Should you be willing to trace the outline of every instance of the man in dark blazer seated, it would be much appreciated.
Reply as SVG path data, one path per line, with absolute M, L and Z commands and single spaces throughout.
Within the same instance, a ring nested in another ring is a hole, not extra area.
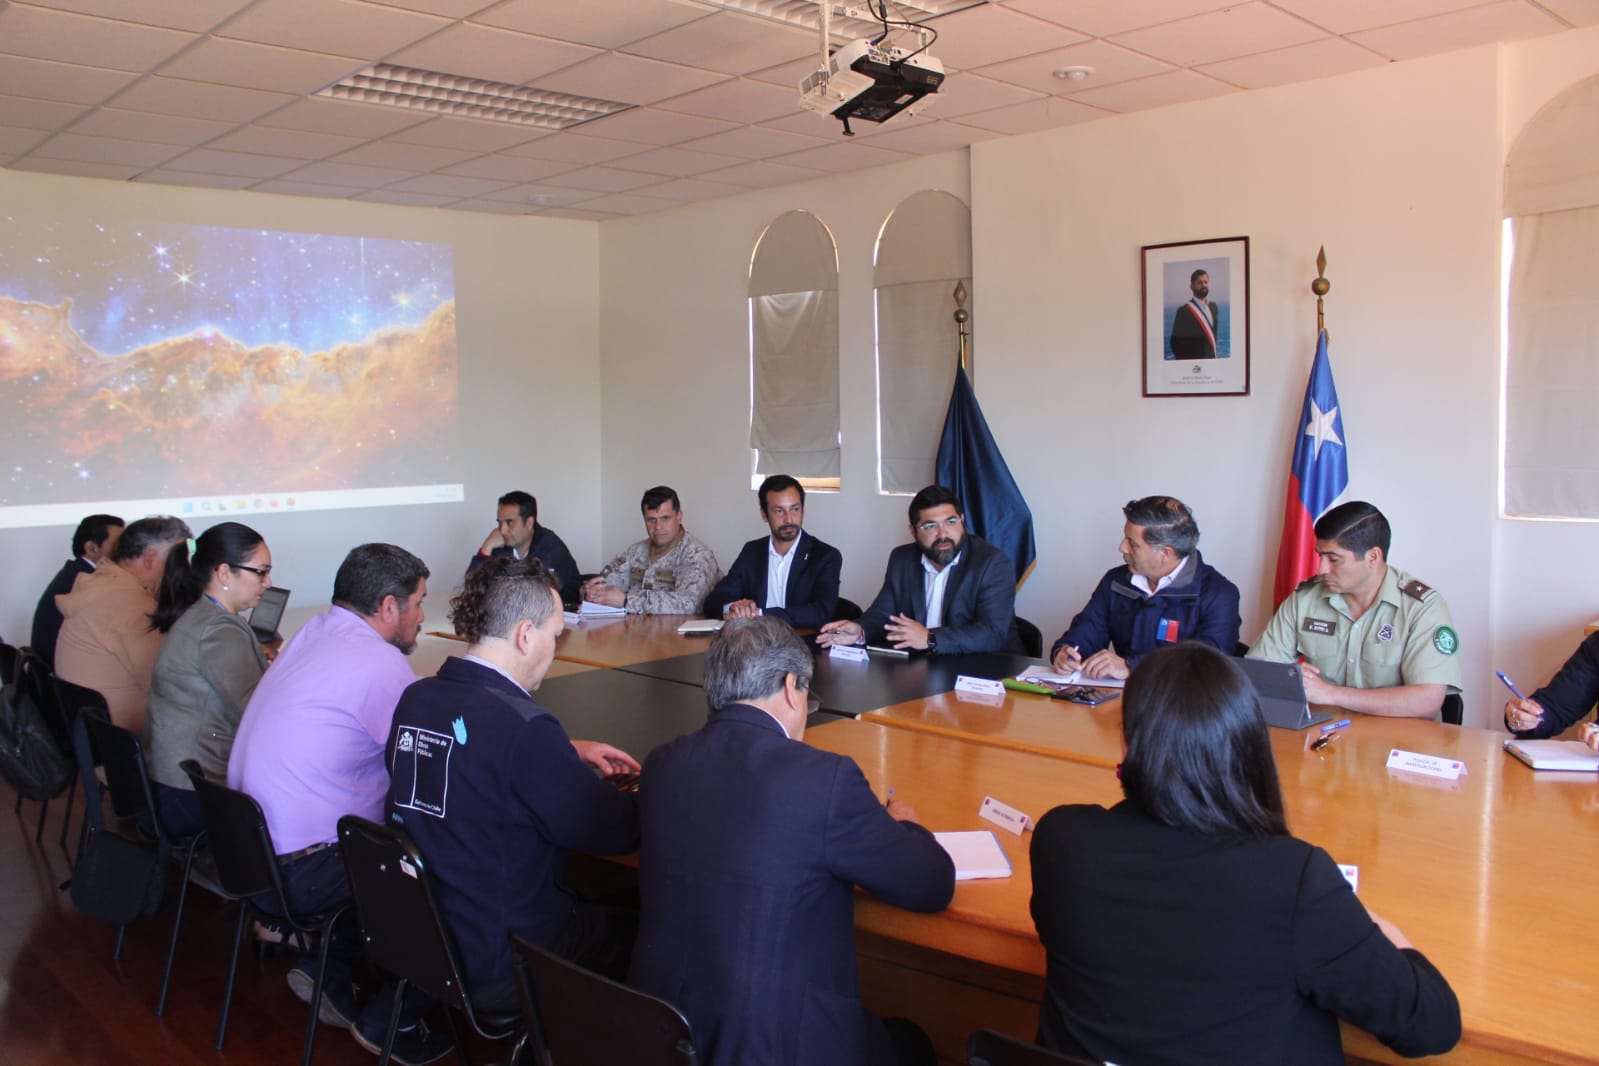
M 469 563 L 468 574 L 493 558 L 509 557 L 515 559 L 538 558 L 559 581 L 563 603 L 574 605 L 581 603 L 580 575 L 574 559 L 563 540 L 548 527 L 538 524 L 537 498 L 524 491 L 514 490 L 498 498 L 496 526 Z
M 1023 649 L 1015 623 L 1015 570 L 1007 554 L 978 537 L 965 534 L 963 507 L 951 489 L 933 484 L 916 493 L 908 508 L 913 543 L 897 547 L 890 555 L 882 589 L 858 622 L 840 621 L 823 626 L 816 640 L 821 646 L 887 643 L 896 648 L 946 654 L 997 651 L 1021 653 Z
M 56 596 L 70 592 L 79 575 L 95 571 L 100 561 L 109 557 L 125 525 L 122 518 L 108 514 L 94 514 L 84 518 L 74 532 L 72 543 L 73 557 L 67 561 L 51 581 L 37 603 L 31 630 L 31 646 L 53 669 L 55 649 L 63 617 L 56 603 Z
M 640 926 L 629 983 L 676 1005 L 688 1017 L 706 1066 L 848 1066 L 933 1062 L 932 1044 L 913 1022 L 877 1020 L 862 1003 L 856 965 L 853 893 L 857 885 L 886 903 L 923 913 L 946 908 L 955 890 L 952 860 L 902 800 L 879 801 L 853 760 L 803 744 L 813 659 L 804 642 L 785 624 L 771 615 L 728 622 L 705 656 L 704 685 L 713 717 L 700 730 L 659 747 L 646 759 L 640 793 Z
M 707 617 L 753 617 L 763 613 L 775 615 L 796 628 L 817 628 L 835 618 L 842 561 L 840 551 L 802 530 L 805 491 L 796 479 L 783 473 L 765 478 L 758 491 L 761 514 L 771 530 L 770 536 L 748 541 L 730 570 L 709 594 L 702 609 Z

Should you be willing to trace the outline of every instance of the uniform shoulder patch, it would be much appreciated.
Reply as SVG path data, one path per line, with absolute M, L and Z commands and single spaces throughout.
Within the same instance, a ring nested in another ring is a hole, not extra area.
M 1435 631 L 1432 642 L 1435 649 L 1443 655 L 1450 656 L 1457 652 L 1459 646 L 1458 635 L 1450 626 L 1439 626 Z
M 1305 590 L 1314 586 L 1319 582 L 1320 578 L 1314 575 L 1305 579 L 1296 586 L 1295 591 Z
M 1414 579 L 1401 586 L 1401 591 L 1418 600 L 1423 600 L 1433 593 L 1433 589 L 1420 581 Z

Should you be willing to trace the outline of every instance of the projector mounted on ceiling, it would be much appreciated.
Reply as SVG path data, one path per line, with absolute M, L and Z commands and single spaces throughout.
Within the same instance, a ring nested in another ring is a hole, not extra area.
M 823 65 L 799 82 L 800 103 L 805 109 L 841 118 L 845 136 L 853 136 L 850 119 L 882 123 L 902 113 L 915 113 L 925 106 L 925 98 L 937 92 L 946 75 L 941 62 L 926 52 L 938 35 L 934 29 L 887 17 L 885 0 L 876 0 L 877 10 L 869 0 L 865 13 L 849 6 L 840 9 L 849 18 L 877 18 L 884 30 L 878 37 L 858 39 L 829 53 L 832 3 L 822 0 L 820 28 Z M 910 50 L 885 43 L 893 24 L 914 31 L 918 46 Z

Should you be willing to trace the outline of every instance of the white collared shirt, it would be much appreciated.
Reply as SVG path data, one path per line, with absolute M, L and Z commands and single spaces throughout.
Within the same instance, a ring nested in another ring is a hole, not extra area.
M 924 570 L 924 593 L 926 600 L 925 627 L 930 630 L 942 626 L 942 609 L 945 590 L 950 572 L 961 562 L 964 554 L 964 549 L 940 570 L 924 554 L 921 559 Z
M 1183 571 L 1190 557 L 1184 557 L 1172 571 L 1159 579 L 1154 589 L 1150 589 L 1147 579 L 1144 575 L 1135 573 L 1130 577 L 1130 584 L 1147 596 L 1153 596 L 1172 584 Z
M 768 579 L 764 608 L 786 608 L 786 590 L 792 564 L 797 550 L 798 538 L 790 544 L 789 550 L 785 553 L 778 553 L 774 536 L 769 538 Z

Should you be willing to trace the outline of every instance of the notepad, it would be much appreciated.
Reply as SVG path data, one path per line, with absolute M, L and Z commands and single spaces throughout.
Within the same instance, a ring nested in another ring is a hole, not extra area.
M 1012 865 L 993 832 L 988 830 L 948 832 L 934 833 L 935 838 L 951 857 L 955 864 L 957 880 L 1000 878 L 1010 877 L 1013 872 Z
M 1100 688 L 1125 688 L 1125 680 L 1113 678 L 1094 678 L 1086 676 L 1080 669 L 1067 674 L 1056 673 L 1044 666 L 1032 666 L 1017 675 L 1018 681 L 1056 686 L 1076 685 Z
M 579 614 L 584 617 L 613 616 L 625 615 L 627 612 L 625 607 L 617 607 L 585 600 L 581 605 Z
M 710 636 L 719 632 L 723 627 L 723 621 L 718 619 L 696 619 L 685 622 L 677 627 L 676 631 L 679 635 L 690 636 Z
M 1582 743 L 1573 741 L 1535 740 L 1511 739 L 1504 743 L 1505 750 L 1536 770 L 1549 770 L 1599 772 L 1599 755 Z

